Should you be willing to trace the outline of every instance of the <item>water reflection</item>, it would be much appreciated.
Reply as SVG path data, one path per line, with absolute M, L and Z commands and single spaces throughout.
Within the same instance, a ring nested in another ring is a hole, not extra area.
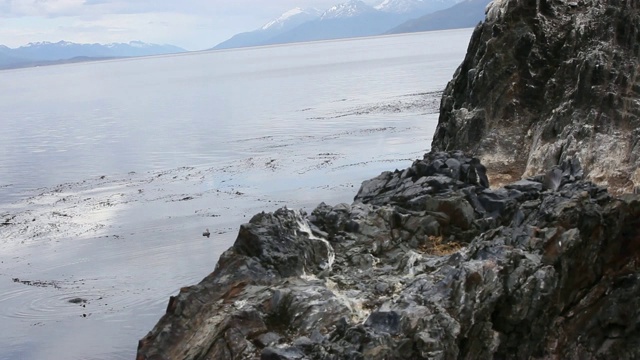
M 239 225 L 256 212 L 271 211 L 283 205 L 311 210 L 318 202 L 350 202 L 362 181 L 386 170 L 403 167 L 426 150 L 437 121 L 438 95 L 462 58 L 471 30 L 459 31 L 175 56 L 0 72 L 0 91 L 15 94 L 11 99 L 0 99 L 6 130 L 0 133 L 0 224 L 0 263 L 0 359 L 113 359 L 134 357 L 137 340 L 146 334 L 162 314 L 168 298 L 181 287 L 198 282 L 213 269 L 218 258 L 234 241 Z M 212 231 L 211 238 L 201 237 L 205 227 Z

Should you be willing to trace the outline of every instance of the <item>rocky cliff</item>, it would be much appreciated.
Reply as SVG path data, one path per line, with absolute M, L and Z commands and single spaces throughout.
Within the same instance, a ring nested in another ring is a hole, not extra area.
M 362 184 L 353 204 L 320 205 L 310 214 L 285 209 L 258 214 L 241 227 L 234 245 L 222 255 L 213 273 L 196 285 L 184 288 L 169 301 L 166 313 L 151 332 L 139 342 L 138 360 L 201 359 L 640 359 L 640 195 L 613 195 L 591 179 L 620 191 L 638 185 L 640 83 L 636 77 L 640 47 L 640 20 L 636 1 L 495 1 L 488 7 L 487 20 L 475 29 L 466 58 L 443 95 L 440 121 L 434 141 L 435 150 L 402 171 L 387 172 Z M 507 184 L 501 187 L 489 187 L 491 178 Z
M 640 2 L 625 0 L 496 0 L 488 6 L 486 21 L 475 29 L 464 61 L 449 84 L 443 97 L 439 124 L 433 143 L 434 148 L 442 150 L 459 149 L 476 153 L 492 172 L 508 181 L 537 173 L 570 158 L 578 158 L 584 166 L 586 177 L 613 190 L 630 190 L 640 185 L 640 142 L 640 79 L 639 75 L 640 43 Z
M 565 161 L 557 170 L 494 190 L 489 188 L 482 164 L 461 152 L 429 154 L 403 171 L 387 172 L 363 184 L 353 204 L 319 205 L 310 215 L 286 209 L 258 214 L 240 229 L 235 245 L 222 255 L 214 272 L 197 285 L 185 288 L 168 302 L 167 313 L 139 344 L 138 359 L 475 359 L 498 358 L 626 359 L 640 358 L 640 276 L 636 270 L 640 259 L 640 195 L 630 195 L 616 200 L 605 189 L 582 179 L 582 169 L 577 161 Z

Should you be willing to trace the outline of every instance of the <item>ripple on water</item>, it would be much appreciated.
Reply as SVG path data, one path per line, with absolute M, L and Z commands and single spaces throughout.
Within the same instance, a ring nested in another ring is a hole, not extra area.
M 150 308 L 155 309 L 165 303 L 167 297 L 145 296 L 146 289 L 136 289 L 129 284 L 118 285 L 119 281 L 115 277 L 86 280 L 46 282 L 56 286 L 35 286 L 18 284 L 0 293 L 0 319 L 17 319 L 29 323 L 33 326 L 43 326 L 48 323 L 64 321 L 75 318 L 88 318 L 105 321 L 121 321 L 123 311 L 128 310 L 135 311 Z
M 86 315 L 86 303 L 75 304 L 68 301 L 78 298 L 89 300 L 99 298 L 101 295 L 88 293 L 84 291 L 67 291 L 63 293 L 55 289 L 40 288 L 31 286 L 24 286 L 14 290 L 6 292 L 0 296 L 0 316 L 3 318 L 15 318 L 30 322 L 34 325 L 38 325 L 48 322 L 60 321 L 73 316 L 81 316 Z

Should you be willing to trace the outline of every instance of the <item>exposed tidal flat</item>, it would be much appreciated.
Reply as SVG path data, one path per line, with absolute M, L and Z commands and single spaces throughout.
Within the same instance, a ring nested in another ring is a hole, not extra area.
M 274 210 L 284 205 L 310 210 L 322 201 L 332 204 L 351 201 L 361 182 L 389 169 L 402 168 L 428 150 L 437 121 L 441 92 L 463 58 L 472 29 L 415 34 L 78 64 L 0 72 L 0 108 L 3 130 L 0 134 L 0 322 L 0 359 L 105 359 L 134 358 L 137 343 L 164 312 L 168 297 L 185 285 L 195 283 L 212 271 L 220 254 L 233 243 L 239 226 L 257 212 Z M 201 235 L 205 227 L 211 229 L 210 239 Z

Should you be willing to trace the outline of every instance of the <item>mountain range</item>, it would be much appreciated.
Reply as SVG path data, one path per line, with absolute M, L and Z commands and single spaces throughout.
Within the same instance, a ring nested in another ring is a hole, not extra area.
M 299 42 L 434 30 L 472 27 L 484 19 L 486 6 L 491 0 L 383 0 L 372 6 L 358 0 L 350 0 L 325 10 L 294 8 L 253 31 L 238 34 L 217 45 L 212 49 L 222 49 Z M 48 42 L 31 43 L 17 48 L 10 48 L 0 44 L 0 69 L 126 57 L 154 55 L 185 52 L 182 48 L 170 45 L 149 44 L 138 41 L 126 43 L 98 44 L 81 44 L 63 41 L 54 43 Z
M 490 0 L 466 0 L 452 6 L 452 7 L 427 14 L 415 19 L 410 20 L 386 32 L 386 34 L 393 34 L 437 30 L 459 28 L 473 27 L 485 19 L 485 9 Z
M 395 33 L 473 27 L 484 18 L 484 9 L 491 0 L 384 0 L 373 7 L 359 0 L 351 0 L 325 10 L 295 8 L 285 13 L 278 18 L 253 31 L 238 34 L 212 48 L 221 49 L 298 42 L 377 35 Z
M 183 52 L 187 50 L 171 45 L 166 45 L 150 44 L 138 41 L 134 41 L 127 43 L 97 44 L 81 44 L 63 41 L 54 43 L 46 42 L 30 43 L 27 45 L 13 49 L 5 46 L 0 45 L 0 69 L 39 65 L 44 65 L 53 63 L 83 61 L 98 59 L 156 55 Z

